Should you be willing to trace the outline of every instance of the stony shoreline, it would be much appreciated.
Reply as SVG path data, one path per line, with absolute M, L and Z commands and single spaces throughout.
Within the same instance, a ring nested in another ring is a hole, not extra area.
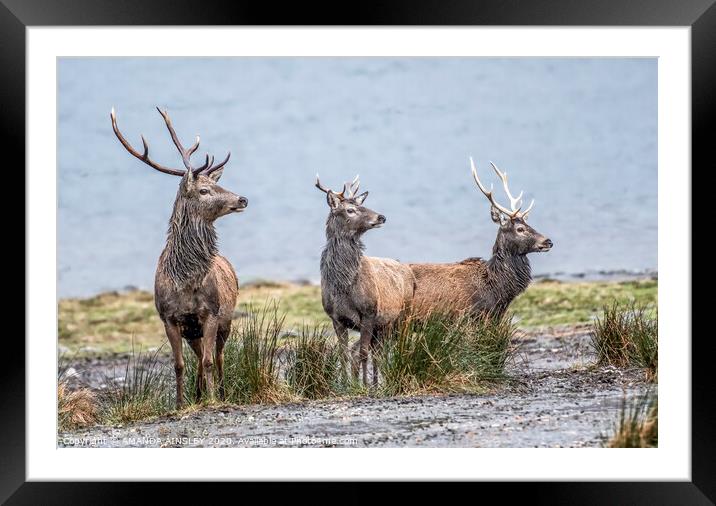
M 605 435 L 612 430 L 623 401 L 639 397 L 657 386 L 645 382 L 643 371 L 593 366 L 594 358 L 585 329 L 576 327 L 571 332 L 565 329 L 555 334 L 532 334 L 521 337 L 520 351 L 507 370 L 511 380 L 498 384 L 485 395 L 433 395 L 387 398 L 365 396 L 275 405 L 224 406 L 205 408 L 179 415 L 171 414 L 150 421 L 118 426 L 98 426 L 78 431 L 58 434 L 58 446 L 137 447 L 307 447 L 601 447 Z M 78 374 L 93 378 L 92 368 L 107 366 L 100 360 Z

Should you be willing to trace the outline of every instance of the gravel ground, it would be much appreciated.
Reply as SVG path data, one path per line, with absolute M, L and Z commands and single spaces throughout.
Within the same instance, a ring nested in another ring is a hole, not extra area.
M 139 447 L 300 447 L 314 446 L 331 447 L 589 447 L 601 445 L 603 435 L 611 430 L 617 418 L 622 399 L 639 396 L 656 385 L 645 384 L 643 371 L 594 367 L 588 336 L 583 328 L 552 330 L 522 337 L 519 354 L 509 369 L 512 380 L 483 395 L 439 395 L 392 398 L 361 397 L 342 400 L 316 401 L 278 405 L 258 405 L 205 409 L 178 417 L 170 415 L 150 422 L 115 427 L 99 426 L 75 432 L 58 434 L 58 446 Z M 120 378 L 124 373 L 123 358 L 109 360 L 90 360 L 72 364 L 76 381 L 101 389 L 107 373 Z

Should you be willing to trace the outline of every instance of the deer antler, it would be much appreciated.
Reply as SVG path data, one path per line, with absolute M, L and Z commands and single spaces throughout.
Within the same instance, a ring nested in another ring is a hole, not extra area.
M 493 162 L 489 162 L 494 170 L 503 183 L 503 187 L 510 201 L 510 206 L 513 212 L 521 209 L 516 205 L 520 202 L 520 206 L 523 194 L 522 190 L 517 197 L 513 197 L 508 186 L 508 181 L 506 172 L 501 172 Z
M 150 159 L 148 154 L 149 150 L 148 142 L 141 135 L 144 151 L 142 155 L 134 149 L 124 137 L 119 130 L 117 124 L 115 111 L 113 107 L 110 115 L 114 132 L 120 142 L 130 154 L 134 156 L 146 164 L 159 171 L 171 175 L 182 176 L 184 175 L 184 171 L 179 170 L 166 167 L 159 164 Z
M 210 158 L 208 154 L 205 164 L 203 166 L 196 168 L 192 167 L 190 163 L 190 156 L 199 148 L 200 138 L 198 135 L 196 138 L 195 144 L 187 150 L 183 148 L 173 127 L 167 111 L 162 111 L 157 107 L 158 111 L 162 116 L 170 133 L 172 140 L 179 151 L 182 157 L 183 162 L 187 170 L 191 170 L 195 176 L 204 171 L 205 175 L 208 175 L 222 167 L 227 163 L 230 157 L 231 153 L 229 152 L 223 162 L 215 166 L 213 165 L 214 159 L 213 154 Z
M 227 163 L 230 157 L 230 151 L 224 161 L 217 165 L 213 165 L 214 160 L 213 156 L 206 155 L 206 162 L 201 167 L 195 168 L 191 165 L 190 160 L 191 155 L 198 149 L 200 142 L 200 138 L 198 135 L 195 142 L 189 149 L 185 149 L 179 140 L 173 127 L 171 121 L 167 112 L 161 110 L 157 107 L 158 111 L 162 116 L 168 129 L 173 142 L 179 151 L 181 155 L 183 163 L 187 171 L 192 171 L 193 175 L 195 176 L 201 173 L 208 175 L 222 167 Z M 116 136 L 128 152 L 148 165 L 161 172 L 182 177 L 187 172 L 182 170 L 165 167 L 151 160 L 148 155 L 149 148 L 147 142 L 143 136 L 141 136 L 144 150 L 143 155 L 136 151 L 123 136 L 117 126 L 116 115 L 113 107 L 111 113 L 112 126 Z
M 507 174 L 500 171 L 494 163 L 490 162 L 493 168 L 502 181 L 504 189 L 510 201 L 510 209 L 506 208 L 495 201 L 491 187 L 488 192 L 479 179 L 472 156 L 470 158 L 471 168 L 473 177 L 482 193 L 487 197 L 491 204 L 501 212 L 511 218 L 520 218 L 525 219 L 527 215 L 531 210 L 534 204 L 534 198 L 526 211 L 521 212 L 521 205 L 523 193 L 522 190 L 517 197 L 514 198 L 508 186 Z
M 323 186 L 320 182 L 319 176 L 320 175 L 316 174 L 316 181 L 315 185 L 318 189 L 327 194 L 331 193 L 337 196 L 340 200 L 344 200 L 352 198 L 356 193 L 360 185 L 358 174 L 351 183 L 344 183 L 342 190 L 340 193 L 332 190 Z M 348 191 L 348 195 L 346 195 L 346 191 Z
M 356 175 L 356 176 L 353 181 L 348 184 L 349 192 L 347 198 L 351 198 L 355 196 L 357 193 L 360 187 L 359 175 Z

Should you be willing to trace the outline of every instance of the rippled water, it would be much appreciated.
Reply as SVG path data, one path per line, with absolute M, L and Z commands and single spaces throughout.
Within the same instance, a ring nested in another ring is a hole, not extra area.
M 179 134 L 187 144 L 200 132 L 203 148 L 221 157 L 230 149 L 233 155 L 220 184 L 250 199 L 247 212 L 217 221 L 221 252 L 232 261 L 241 279 L 317 279 L 327 211 L 324 196 L 312 186 L 316 171 L 327 185 L 336 187 L 359 172 L 363 188 L 371 191 L 366 205 L 388 216 L 386 227 L 366 233 L 367 254 L 408 260 L 444 262 L 489 255 L 496 232 L 487 203 L 471 180 L 468 158 L 471 154 L 487 179 L 490 159 L 509 173 L 512 187 L 537 200 L 529 222 L 556 242 L 551 253 L 531 255 L 534 273 L 657 269 L 657 63 L 655 59 L 286 58 L 184 59 L 178 58 L 60 59 L 58 97 L 59 116 L 58 263 L 60 296 L 86 295 L 127 286 L 151 287 L 179 179 L 158 173 L 128 155 L 112 134 L 108 111 L 115 106 L 121 131 L 139 148 L 141 132 L 148 138 L 155 159 L 167 165 L 182 166 L 155 106 L 167 107 Z

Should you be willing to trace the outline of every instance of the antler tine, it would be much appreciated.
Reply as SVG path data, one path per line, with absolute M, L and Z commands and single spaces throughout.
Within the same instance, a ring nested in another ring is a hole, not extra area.
M 351 198 L 355 196 L 358 191 L 360 187 L 359 175 L 356 175 L 356 176 L 353 181 L 349 183 L 349 193 L 348 197 Z
M 522 190 L 517 197 L 513 197 L 510 190 L 508 186 L 508 181 L 506 172 L 501 172 L 493 162 L 489 162 L 494 170 L 503 183 L 503 187 L 510 201 L 510 206 L 515 217 L 521 208 L 521 203 L 522 197 L 524 192 Z M 518 208 L 518 202 L 520 205 Z
M 195 144 L 189 149 L 188 154 L 190 156 L 198 149 L 200 142 L 200 136 L 198 135 L 197 134 Z
M 168 129 L 173 142 L 181 154 L 182 160 L 187 170 L 191 171 L 195 174 L 195 170 L 190 163 L 190 157 L 192 153 L 198 149 L 200 139 L 198 136 L 194 145 L 187 150 L 184 149 L 173 127 L 169 116 L 167 112 L 162 110 L 157 106 L 157 110 L 163 118 Z
M 210 157 L 208 153 L 207 152 L 205 162 L 201 167 L 197 168 L 195 174 L 202 171 L 203 170 L 207 169 L 210 165 Z
M 345 200 L 345 193 L 347 189 L 347 185 L 345 183 L 341 192 L 339 193 L 325 187 L 320 183 L 320 179 L 318 174 L 316 174 L 316 181 L 315 186 L 320 190 L 325 193 L 331 193 L 338 196 L 341 200 Z
M 527 209 L 520 214 L 520 216 L 525 220 L 528 214 L 532 209 L 533 205 L 534 205 L 535 201 L 533 198 L 530 204 Z
M 224 166 L 229 160 L 232 152 L 228 152 L 226 158 L 220 163 L 214 166 L 212 166 L 203 173 L 206 175 L 208 175 L 218 170 Z M 212 155 L 211 163 L 212 165 L 214 159 Z
M 214 156 L 212 155 L 206 154 L 206 159 L 204 164 L 200 167 L 193 169 L 193 175 L 195 176 L 211 166 L 212 165 L 214 160 Z
M 473 177 L 478 186 L 480 190 L 488 199 L 493 206 L 503 213 L 509 216 L 513 216 L 513 211 L 507 209 L 499 204 L 495 201 L 491 187 L 490 191 L 486 190 L 479 179 L 473 159 L 470 157 L 471 168 Z
M 112 108 L 110 113 L 112 126 L 114 132 L 120 142 L 129 153 L 154 169 L 166 174 L 178 176 L 183 176 L 185 171 L 169 168 L 161 165 L 153 161 L 149 158 L 149 147 L 146 140 L 142 135 L 143 151 L 143 155 L 136 151 L 120 132 L 117 125 L 115 110 Z
M 319 176 L 317 172 L 316 177 L 316 182 L 315 184 L 316 188 L 317 188 L 323 192 L 326 193 L 333 192 L 329 189 L 324 187 L 320 182 Z

